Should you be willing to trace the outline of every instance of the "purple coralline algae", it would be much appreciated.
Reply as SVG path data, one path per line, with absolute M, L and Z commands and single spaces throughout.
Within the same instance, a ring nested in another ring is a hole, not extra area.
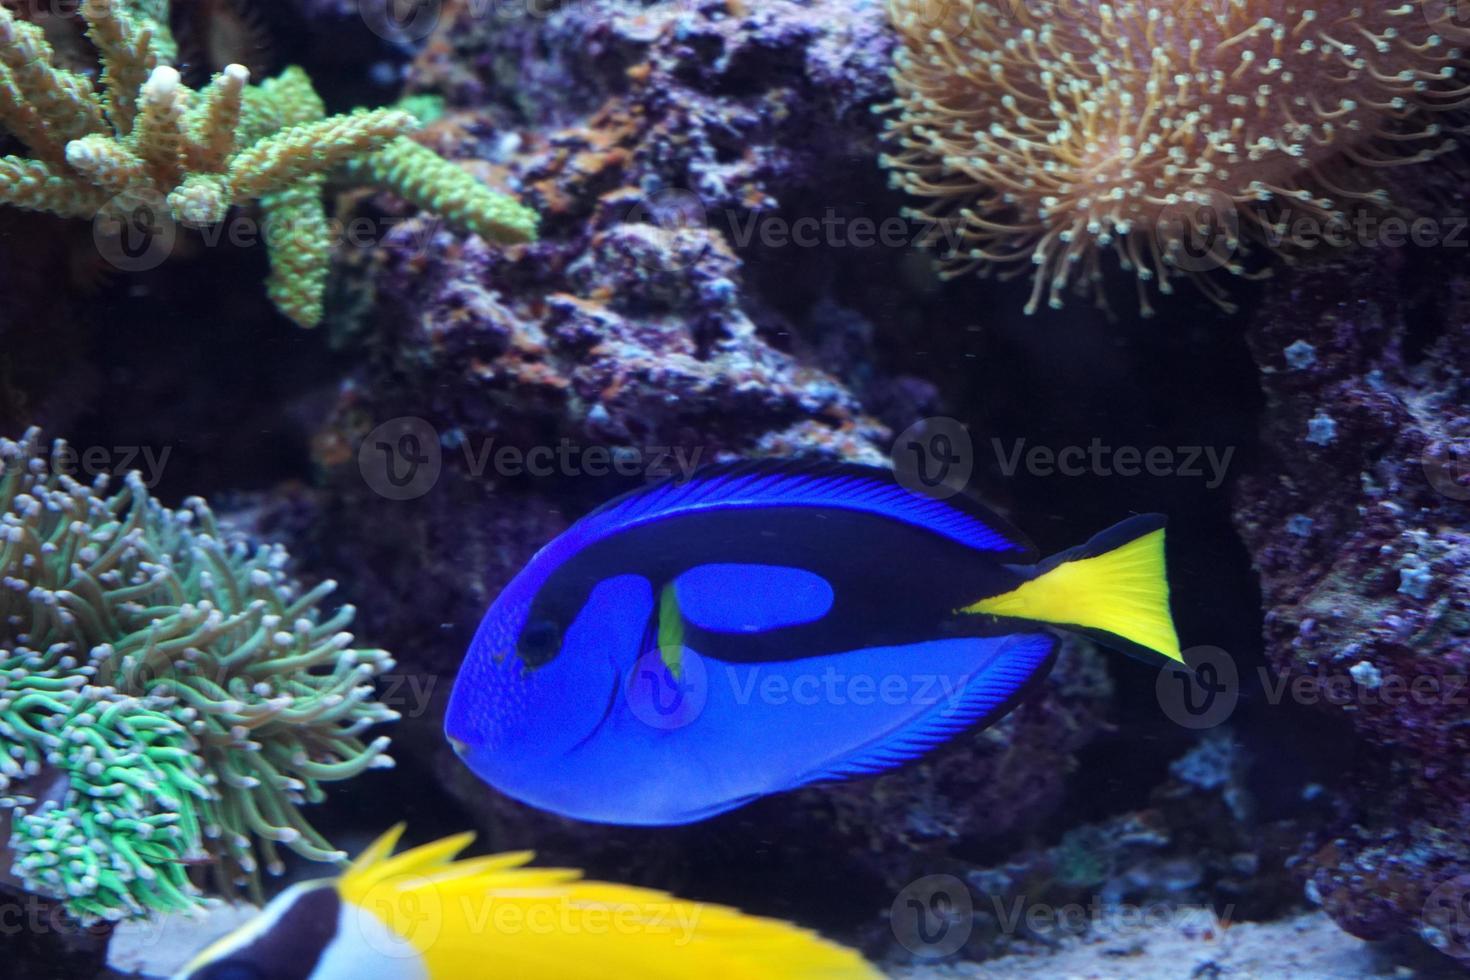
M 1295 861 L 1312 897 L 1345 929 L 1370 940 L 1415 932 L 1444 951 L 1470 963 L 1470 946 L 1437 924 L 1445 908 L 1464 908 L 1470 887 L 1443 894 L 1470 871 L 1470 497 L 1465 448 L 1470 445 L 1470 395 L 1464 351 L 1470 347 L 1470 281 L 1458 270 L 1411 278 L 1395 253 L 1364 253 L 1337 267 L 1303 269 L 1276 285 L 1249 335 L 1267 397 L 1261 465 L 1237 487 L 1236 523 L 1261 577 L 1267 655 L 1292 698 L 1347 717 L 1366 743 L 1350 767 L 1349 806 L 1335 824 L 1308 841 Z M 1316 350 L 1310 362 L 1291 353 L 1305 342 Z

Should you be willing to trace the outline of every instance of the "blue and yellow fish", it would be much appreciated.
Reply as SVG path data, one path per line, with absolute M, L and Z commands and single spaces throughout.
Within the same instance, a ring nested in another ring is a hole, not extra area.
M 537 807 L 587 821 L 665 826 L 696 821 L 768 795 L 816 782 L 879 772 L 917 757 L 962 731 L 999 719 L 1049 667 L 1058 644 L 1050 626 L 1082 631 L 1131 652 L 1146 651 L 1182 661 L 1169 606 L 1162 517 L 1147 514 L 1126 520 L 1081 546 L 1041 561 L 1022 536 L 1000 517 L 962 497 L 942 500 L 909 491 L 887 469 L 769 461 L 704 469 L 684 483 L 670 481 L 614 500 L 579 521 L 537 553 L 490 607 L 468 652 L 449 703 L 445 731 L 461 758 L 494 788 Z
M 485 976 L 521 980 L 680 980 L 691 977 L 787 980 L 876 980 L 881 976 L 856 953 L 784 922 L 746 915 L 729 908 L 683 900 L 648 889 L 583 880 L 577 871 L 525 866 L 532 856 L 528 851 L 455 861 L 473 837 L 467 833 L 392 855 L 404 826 L 398 825 L 367 848 L 341 877 L 303 882 L 287 888 L 246 925 L 211 945 L 176 975 L 175 980 L 476 980 Z

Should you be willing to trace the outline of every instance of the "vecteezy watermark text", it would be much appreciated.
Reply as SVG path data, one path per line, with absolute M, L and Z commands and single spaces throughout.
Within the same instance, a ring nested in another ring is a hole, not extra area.
M 665 188 L 639 199 L 622 217 L 628 225 L 651 225 L 667 233 L 692 237 L 696 242 L 720 235 L 739 251 L 758 246 L 767 249 L 898 249 L 912 247 L 954 252 L 964 246 L 968 225 L 963 218 L 916 214 L 878 218 L 840 213 L 836 208 L 824 208 L 823 213 L 791 216 L 767 210 L 710 207 L 697 193 L 679 188 Z M 706 246 L 683 250 L 679 261 L 691 265 L 708 252 Z
M 526 447 L 504 444 L 497 446 L 495 437 L 486 437 L 475 449 L 468 440 L 461 444 L 469 473 L 478 477 L 489 471 L 504 477 L 593 476 L 643 476 L 655 479 L 674 477 L 686 482 L 698 466 L 703 453 L 702 447 L 662 446 L 633 447 L 629 446 L 582 445 L 564 437 L 553 446 L 545 444 Z
M 393 880 L 394 889 L 370 893 L 345 922 L 381 958 L 413 957 L 440 942 L 443 922 L 451 919 L 446 906 L 459 907 L 452 920 L 462 922 L 472 936 L 631 936 L 660 937 L 671 949 L 685 946 L 694 939 L 705 907 L 699 903 L 659 897 L 617 902 L 589 902 L 574 894 L 528 894 L 513 902 L 497 896 L 457 894 L 426 876 L 407 874 Z M 402 926 L 394 935 L 385 933 L 378 921 L 387 916 L 396 917 Z M 403 904 L 404 893 L 415 899 L 411 906 Z
M 712 697 L 741 709 L 754 707 L 799 710 L 821 706 L 835 708 L 925 710 L 939 718 L 959 715 L 974 675 L 926 671 L 883 673 L 842 671 L 830 664 L 823 669 L 790 673 L 766 669 L 761 665 L 724 665 L 717 670 L 695 651 L 684 649 L 677 672 L 668 669 L 656 648 L 640 657 L 624 690 L 631 712 L 646 724 L 661 730 L 676 730 L 696 721 Z
M 778 215 L 754 211 L 743 214 L 728 211 L 723 213 L 728 225 L 728 237 L 737 248 L 745 249 L 755 242 L 768 249 L 796 248 L 863 249 L 878 247 L 895 249 L 913 246 L 932 249 L 942 243 L 946 251 L 955 251 L 963 238 L 963 223 L 930 216 L 911 218 L 891 216 L 880 221 L 866 216 L 844 216 L 829 207 L 821 217 L 809 215 L 789 219 Z
M 995 894 L 978 903 L 966 882 L 951 874 L 934 874 L 915 880 L 900 891 L 890 907 L 890 925 L 897 942 L 915 956 L 933 960 L 953 955 L 971 938 L 977 919 L 989 919 L 1001 934 L 1013 936 L 1025 934 L 1049 940 L 1089 934 L 1114 938 L 1147 931 L 1172 929 L 1203 942 L 1217 941 L 1234 915 L 1235 906 L 1180 905 L 1162 901 L 1145 904 L 1106 901 L 1095 893 L 1089 901 L 1058 904 L 1035 901 L 1022 894 L 1008 898 Z
M 703 447 L 664 445 L 647 446 L 583 444 L 564 437 L 555 442 L 526 446 L 500 441 L 494 436 L 473 439 L 455 430 L 442 435 L 424 419 L 404 415 L 376 426 L 358 445 L 359 469 L 370 488 L 388 499 L 405 500 L 418 498 L 432 489 L 441 474 L 446 451 L 462 455 L 464 470 L 476 479 L 492 474 L 503 478 L 594 477 L 618 476 L 687 481 L 698 467 L 704 454 Z
M 7 895 L 0 902 L 0 937 L 11 938 L 22 934 L 37 935 L 90 936 L 102 940 L 108 936 L 112 928 L 111 923 L 103 922 L 84 925 L 69 913 L 61 902 L 32 895 Z
M 1236 907 L 1231 903 L 1218 910 L 1208 906 L 1177 906 L 1163 901 L 1146 904 L 1104 902 L 1096 893 L 1088 903 L 1073 902 L 1057 905 L 1030 901 L 1024 896 L 1016 896 L 1008 901 L 993 895 L 988 903 L 1003 933 L 1010 934 L 1026 933 L 1045 938 L 1057 938 L 1090 934 L 1114 937 L 1132 932 L 1166 928 L 1178 929 L 1206 939 L 1216 938 L 1224 932 L 1219 925 L 1230 920 Z
M 1251 675 L 1265 703 L 1274 707 L 1286 702 L 1304 706 L 1330 705 L 1364 710 L 1424 707 L 1470 708 L 1470 676 L 1428 670 L 1412 674 L 1397 673 L 1362 659 L 1341 665 L 1323 665 L 1314 670 L 1277 675 L 1264 666 L 1257 666 Z M 1240 701 L 1243 677 L 1232 656 L 1219 647 L 1197 646 L 1184 651 L 1185 663 L 1169 663 L 1160 669 L 1155 693 L 1166 716 L 1183 727 L 1198 730 L 1213 728 L 1229 721 Z
M 1059 446 L 1033 444 L 1023 437 L 1008 442 L 994 437 L 989 442 L 1000 473 L 1009 479 L 1022 471 L 1033 477 L 1171 477 L 1202 480 L 1210 491 L 1224 484 L 1236 448 L 1199 445 L 1162 446 L 1112 445 L 1095 436 L 1086 444 Z M 915 422 L 895 439 L 891 453 L 898 481 L 913 492 L 928 496 L 945 497 L 964 491 L 975 468 L 975 447 L 966 428 L 954 418 L 932 417 Z
M 1266 244 L 1276 249 L 1287 247 L 1300 250 L 1311 250 L 1320 247 L 1339 249 L 1351 247 L 1381 248 L 1400 248 L 1411 245 L 1423 248 L 1470 248 L 1470 218 L 1460 215 L 1406 217 L 1360 210 L 1326 219 L 1317 214 L 1297 213 L 1286 207 L 1275 221 L 1263 229 Z
M 845 672 L 829 665 L 823 671 L 800 673 L 793 677 L 779 673 L 764 674 L 759 665 L 743 670 L 727 665 L 724 670 L 736 704 L 747 705 L 754 703 L 771 706 L 795 705 L 800 707 L 821 705 L 866 707 L 879 705 L 893 707 L 942 707 L 940 715 L 957 713 L 973 676 L 919 672 L 910 674 L 894 673 L 881 675 Z
M 49 473 L 89 482 L 99 476 L 120 477 L 130 472 L 136 472 L 143 485 L 149 489 L 155 488 L 160 481 L 172 452 L 172 446 L 100 445 L 80 447 L 68 443 L 57 446 L 43 461 Z M 0 462 L 0 473 L 4 464 Z
M 364 250 L 401 228 L 399 247 L 406 246 L 415 257 L 426 254 L 433 239 L 443 229 L 443 221 L 435 218 L 420 220 L 396 216 L 356 216 L 345 220 L 332 216 L 322 228 L 315 223 L 281 219 L 260 222 L 250 211 L 233 209 L 222 220 L 209 224 L 187 226 L 194 232 L 196 241 L 211 249 L 224 245 L 244 249 L 263 244 L 275 252 L 289 252 L 318 247 L 323 235 L 333 246 Z M 93 242 L 103 259 L 122 272 L 139 273 L 156 269 L 171 257 L 178 239 L 180 224 L 173 216 L 166 199 L 154 192 L 126 198 L 119 197 L 98 212 L 93 222 Z
M 1040 477 L 1059 476 L 1134 477 L 1143 475 L 1205 480 L 1207 489 L 1217 489 L 1224 481 L 1236 448 L 1193 445 L 1173 447 L 1165 446 L 1140 447 L 1127 445 L 1114 447 L 1095 437 L 1085 446 L 1073 445 L 1061 447 L 1028 444 L 1025 438 L 1014 439 L 1008 448 L 998 437 L 990 441 L 1002 475 L 1010 477 L 1023 467 L 1028 474 Z

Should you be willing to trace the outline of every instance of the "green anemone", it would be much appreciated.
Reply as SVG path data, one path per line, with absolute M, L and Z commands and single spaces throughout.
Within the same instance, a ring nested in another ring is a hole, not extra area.
M 219 894 L 260 896 L 259 869 L 283 870 L 277 844 L 314 860 L 337 862 L 345 858 L 305 821 L 299 806 L 323 799 L 323 784 L 389 764 L 386 736 L 366 740 L 366 730 L 397 715 L 373 699 L 373 679 L 393 664 L 386 651 L 353 647 L 351 605 L 327 614 L 318 607 L 335 586 L 330 580 L 304 592 L 286 572 L 288 557 L 279 546 L 256 546 L 221 531 L 208 507 L 196 497 L 174 511 L 154 500 L 136 473 L 109 496 L 105 477 L 87 486 L 66 473 L 71 456 L 61 441 L 45 457 L 34 429 L 18 442 L 0 440 L 0 795 L 0 810 L 9 810 L 12 874 L 30 891 L 56 898 L 82 921 L 142 916 L 153 910 L 187 910 L 202 902 L 201 878 Z

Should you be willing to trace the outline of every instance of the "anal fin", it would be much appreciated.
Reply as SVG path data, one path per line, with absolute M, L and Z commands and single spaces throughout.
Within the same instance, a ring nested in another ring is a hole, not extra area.
M 920 757 L 956 735 L 988 719 L 998 717 L 1022 695 L 1034 679 L 1041 676 L 1056 652 L 1057 640 L 1049 634 L 1035 633 L 969 639 L 962 642 L 987 645 L 996 648 L 976 655 L 977 671 L 966 678 L 962 689 L 945 692 L 931 708 L 914 716 L 905 724 L 803 778 L 798 784 L 837 780 L 883 772 Z

